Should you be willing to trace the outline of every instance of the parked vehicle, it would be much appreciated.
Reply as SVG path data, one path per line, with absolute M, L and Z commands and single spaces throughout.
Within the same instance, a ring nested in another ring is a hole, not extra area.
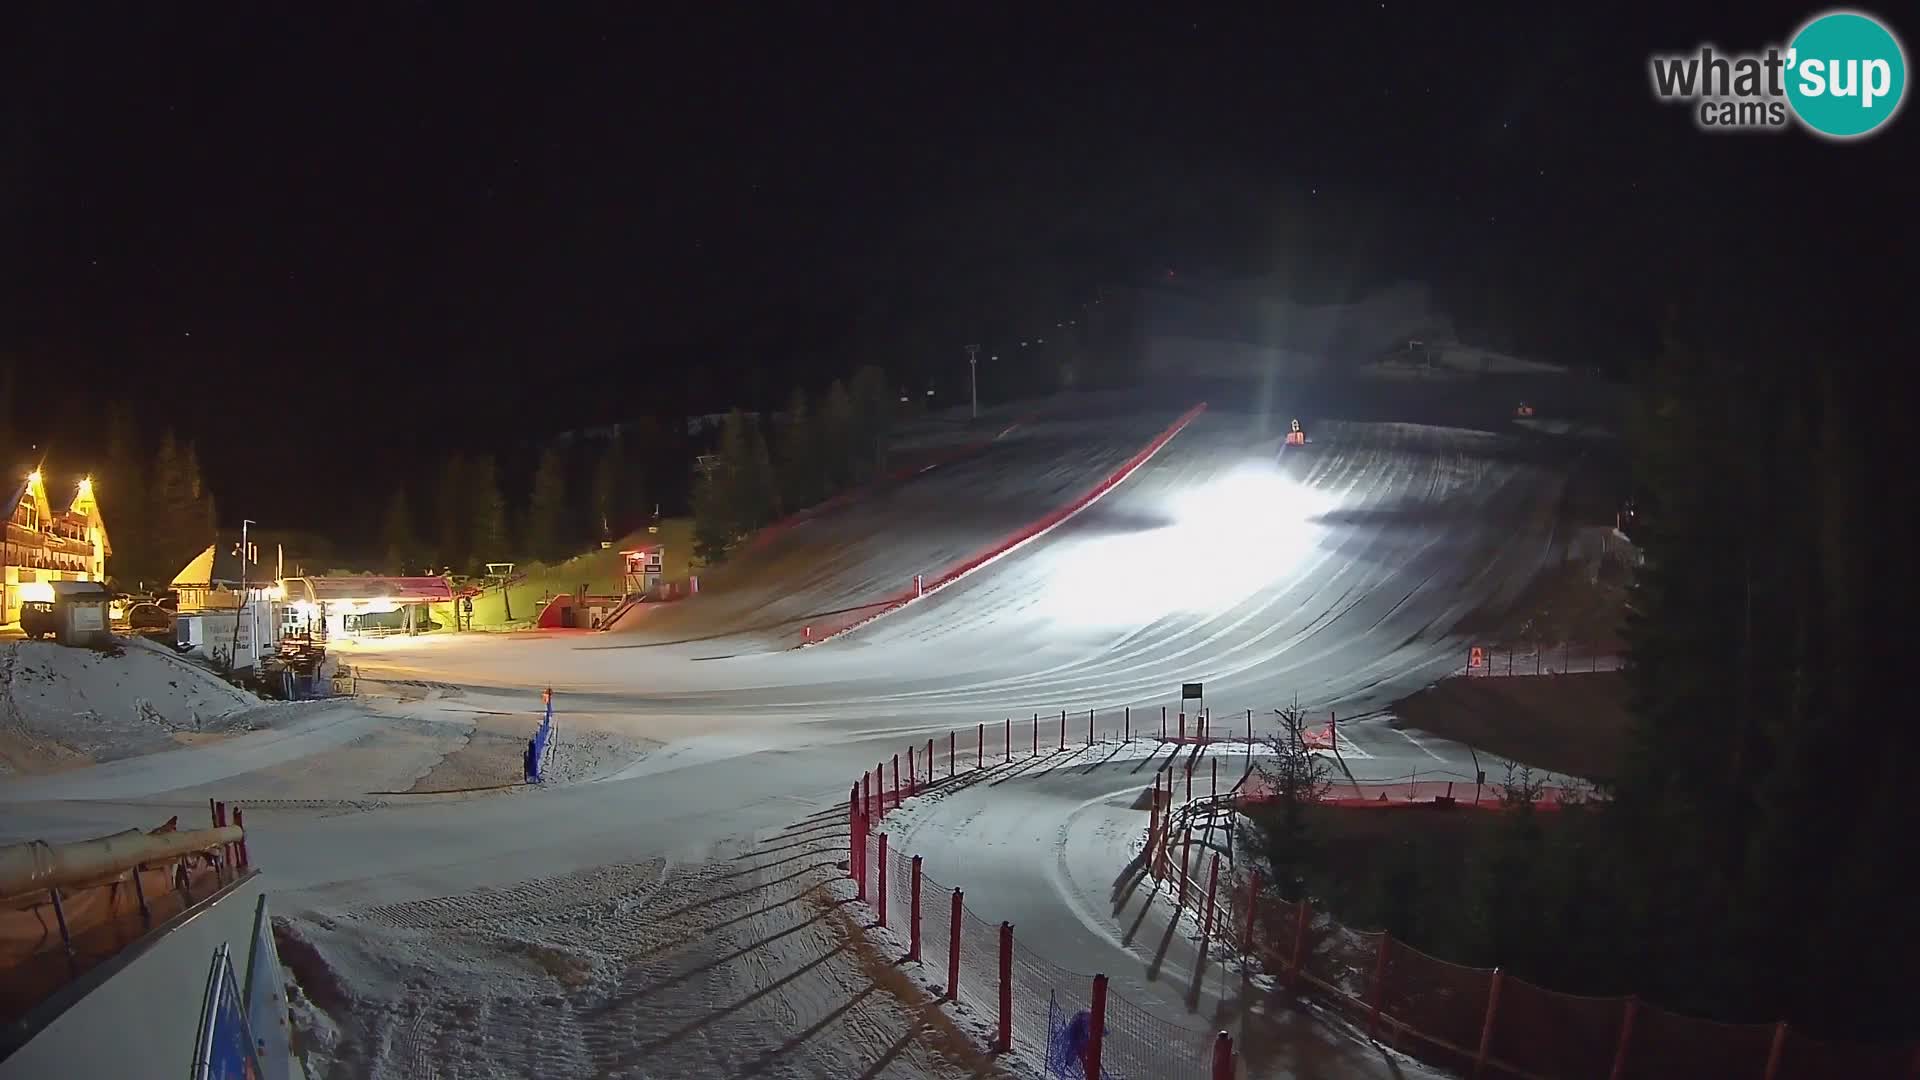
M 174 614 L 155 603 L 140 603 L 129 608 L 127 614 L 128 625 L 134 632 L 164 631 L 170 630 L 174 621 Z
M 19 622 L 22 630 L 29 638 L 36 640 L 55 635 L 57 628 L 53 604 L 48 601 L 25 601 L 21 605 Z

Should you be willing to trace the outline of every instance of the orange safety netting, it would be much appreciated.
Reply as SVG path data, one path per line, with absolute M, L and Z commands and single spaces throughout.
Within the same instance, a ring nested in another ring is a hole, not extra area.
M 141 868 L 136 890 L 134 870 L 124 871 L 87 886 L 61 889 L 57 914 L 51 892 L 41 891 L 0 901 L 0 1019 L 16 1018 L 58 988 L 140 938 L 144 933 L 218 890 L 230 878 L 230 872 L 199 856 Z M 182 889 L 178 867 L 188 867 Z M 63 941 L 60 924 L 64 916 L 68 940 Z M 142 890 L 146 900 L 146 915 L 140 907 Z
M 1507 975 L 1503 980 L 1490 1049 L 1490 1059 L 1514 1071 L 1531 1075 L 1608 1080 L 1626 1012 L 1626 999 L 1570 995 L 1547 990 Z

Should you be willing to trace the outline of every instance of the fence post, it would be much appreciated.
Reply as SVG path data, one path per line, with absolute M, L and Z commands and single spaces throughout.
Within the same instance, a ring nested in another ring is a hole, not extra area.
M 1177 715 L 1178 727 L 1177 732 L 1178 740 L 1183 744 L 1186 738 L 1186 715 L 1182 709 Z
M 1146 854 L 1149 860 L 1150 868 L 1161 825 L 1158 781 L 1157 776 L 1150 804 L 1150 815 L 1149 830 L 1147 835 Z
M 1188 877 L 1189 873 L 1192 829 L 1188 827 L 1184 833 L 1183 840 L 1182 863 L 1178 908 L 1183 910 L 1186 903 Z
M 1219 873 L 1219 856 L 1216 851 L 1211 858 L 1202 942 L 1202 956 L 1205 956 L 1213 928 L 1216 910 L 1215 898 Z
M 921 894 L 922 880 L 922 856 L 914 855 L 911 861 L 910 932 L 910 942 L 909 959 L 919 963 L 922 953 L 921 941 L 922 927 Z
M 913 746 L 910 745 L 907 753 L 908 757 L 908 786 L 907 791 L 909 796 L 914 795 L 917 785 L 917 772 Z
M 1092 746 L 1095 738 L 1095 709 L 1090 708 L 1088 712 L 1088 738 L 1087 742 L 1088 746 Z
M 877 762 L 874 776 L 874 782 L 876 801 L 877 817 L 883 817 L 886 810 L 885 777 L 885 762 Z
M 1615 1057 L 1609 1075 L 1609 1080 L 1622 1080 L 1625 1074 L 1625 1067 L 1638 1008 L 1638 996 L 1629 996 L 1625 1003 L 1619 1035 L 1617 1040 Z
M 963 915 L 963 890 L 955 887 L 951 894 L 949 957 L 947 977 L 947 1000 L 958 1001 L 958 982 L 961 953 L 961 930 Z
M 856 793 L 861 799 L 862 809 L 861 814 L 871 816 L 871 802 L 872 796 L 871 775 L 864 772 L 860 783 L 856 785 Z
M 893 785 L 893 806 L 898 809 L 901 805 L 901 792 L 899 762 L 899 756 L 896 752 L 892 759 Z
M 1217 1034 L 1214 1044 L 1210 1075 L 1210 1080 L 1233 1080 L 1234 1071 L 1233 1064 L 1233 1050 L 1232 1039 L 1224 1029 Z
M 1038 750 L 1038 715 L 1037 712 L 1033 714 L 1032 731 L 1032 756 L 1037 758 Z
M 1291 968 L 1290 973 L 1293 989 L 1297 992 L 1301 989 L 1303 982 L 1303 969 L 1308 930 L 1311 920 L 1311 904 L 1304 896 L 1297 904 L 1297 917 L 1291 956 Z
M 1162 705 L 1161 710 L 1160 734 L 1163 741 L 1167 736 L 1167 707 Z
M 856 882 L 856 896 L 859 901 L 865 902 L 868 898 L 866 851 L 866 840 L 870 820 L 867 815 L 863 814 L 856 819 L 851 838 L 851 863 Z
M 1787 1033 L 1787 1022 L 1783 1020 L 1776 1023 L 1770 1047 L 1763 1080 L 1776 1080 L 1785 1045 Z
M 1382 932 L 1376 954 L 1376 961 L 1369 989 L 1369 1038 L 1377 1041 L 1378 1027 L 1382 1004 L 1386 963 L 1392 937 L 1388 934 Z
M 242 830 L 242 837 L 234 843 L 237 853 L 236 864 L 243 869 L 250 866 L 250 855 L 244 833 L 244 818 L 243 811 L 237 807 L 233 811 L 233 822 L 235 827 Z
M 1123 707 L 1123 743 L 1130 743 L 1131 739 L 1130 728 L 1130 705 Z
M 1255 952 L 1256 911 L 1260 893 L 1261 878 L 1257 869 L 1250 872 L 1248 887 L 1247 912 L 1245 922 L 1245 935 L 1242 945 L 1242 956 L 1252 957 Z
M 1005 718 L 1004 739 L 1003 762 L 1011 762 L 1011 717 Z
M 1211 777 L 1210 781 L 1211 789 L 1210 794 L 1217 799 L 1218 793 L 1218 758 L 1214 758 L 1210 760 L 1210 767 Z
M 1192 789 L 1193 761 L 1189 759 L 1185 767 L 1185 802 L 1190 804 L 1193 800 Z
M 956 737 L 954 732 L 950 730 L 949 737 L 949 777 L 952 778 L 955 774 L 955 755 Z
M 1477 1078 L 1483 1073 L 1490 1054 L 1491 1041 L 1494 1033 L 1501 990 L 1504 978 L 1503 968 L 1495 967 L 1490 985 L 1488 1002 L 1473 1075 Z
M 1063 709 L 1060 716 L 1059 750 L 1064 751 L 1065 741 L 1067 712 Z
M 994 1049 L 1001 1052 L 1009 1051 L 1011 1041 L 1012 987 L 1013 924 L 1003 921 L 1000 927 L 998 1023 Z
M 1101 1058 L 1104 1035 L 1108 980 L 1104 974 L 1096 974 L 1093 980 L 1089 1029 L 1089 1040 L 1086 1053 L 1086 1080 L 1102 1080 Z
M 982 768 L 984 760 L 984 722 L 979 722 L 977 732 L 976 769 Z
M 878 925 L 885 929 L 888 925 L 888 861 L 887 857 L 888 843 L 888 833 L 882 832 L 878 837 L 877 897 Z
M 855 783 L 850 794 L 849 815 L 850 846 L 849 851 L 849 877 L 858 877 L 857 848 L 861 807 L 860 785 Z

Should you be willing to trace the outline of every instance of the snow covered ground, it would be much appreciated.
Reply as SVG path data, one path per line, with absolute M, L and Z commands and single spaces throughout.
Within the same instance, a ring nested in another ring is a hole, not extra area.
M 1044 510 L 1049 493 L 1081 491 L 1192 402 L 1056 419 L 1024 448 L 1007 445 L 796 530 L 819 538 L 773 559 L 799 598 L 769 615 L 744 597 L 774 580 L 744 569 L 740 596 L 631 632 L 443 635 L 369 640 L 348 646 L 368 696 L 211 744 L 0 784 L 3 837 L 74 838 L 203 807 L 210 794 L 246 805 L 251 849 L 273 886 L 289 960 L 310 1000 L 303 1022 L 319 1076 L 973 1075 L 978 1038 L 965 1014 L 935 1014 L 833 890 L 844 801 L 858 773 L 932 738 L 943 765 L 950 731 L 961 760 L 1058 743 L 1062 709 L 1073 746 L 1093 709 L 1097 746 L 970 787 L 930 817 L 889 823 L 986 918 L 1014 920 L 1037 965 L 1110 974 L 1117 992 L 1171 1032 L 1237 1024 L 1267 1075 L 1367 1074 L 1391 1064 L 1326 1023 L 1242 1007 L 1230 979 L 1160 921 L 1148 886 L 1119 895 L 1151 765 L 1116 737 L 1158 722 L 1185 682 L 1202 681 L 1212 714 L 1272 726 L 1272 707 L 1298 698 L 1315 715 L 1338 709 L 1343 763 L 1358 778 L 1474 776 L 1466 748 L 1391 726 L 1384 707 L 1460 666 L 1467 644 L 1453 628 L 1483 602 L 1515 594 L 1551 556 L 1559 474 L 1518 442 L 1463 429 L 1310 421 L 1314 444 L 1275 456 L 1273 416 L 1222 402 L 1089 511 L 992 567 L 841 640 L 801 652 L 780 647 L 790 618 L 898 579 Z M 566 781 L 531 790 L 509 782 L 547 686 L 554 687 Z
M 20 641 L 0 643 L 0 777 L 54 771 L 124 758 L 267 726 L 291 714 L 238 689 L 204 669 L 189 663 L 138 637 L 121 640 L 117 654 L 44 642 Z

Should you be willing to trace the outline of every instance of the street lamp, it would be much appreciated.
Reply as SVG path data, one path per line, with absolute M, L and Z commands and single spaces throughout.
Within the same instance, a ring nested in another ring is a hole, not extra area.
M 972 403 L 971 412 L 973 420 L 978 418 L 977 369 L 977 357 L 980 347 L 977 343 L 965 346 L 969 358 L 970 372 L 970 387 Z
M 234 612 L 234 623 L 228 656 L 229 666 L 238 669 L 237 645 L 240 622 L 243 612 L 248 619 L 250 630 L 250 647 L 258 656 L 258 642 L 257 627 L 254 622 L 254 610 L 248 595 L 248 528 L 257 522 L 251 519 L 243 519 L 241 544 L 238 552 L 241 564 L 241 587 L 239 595 L 239 605 Z

